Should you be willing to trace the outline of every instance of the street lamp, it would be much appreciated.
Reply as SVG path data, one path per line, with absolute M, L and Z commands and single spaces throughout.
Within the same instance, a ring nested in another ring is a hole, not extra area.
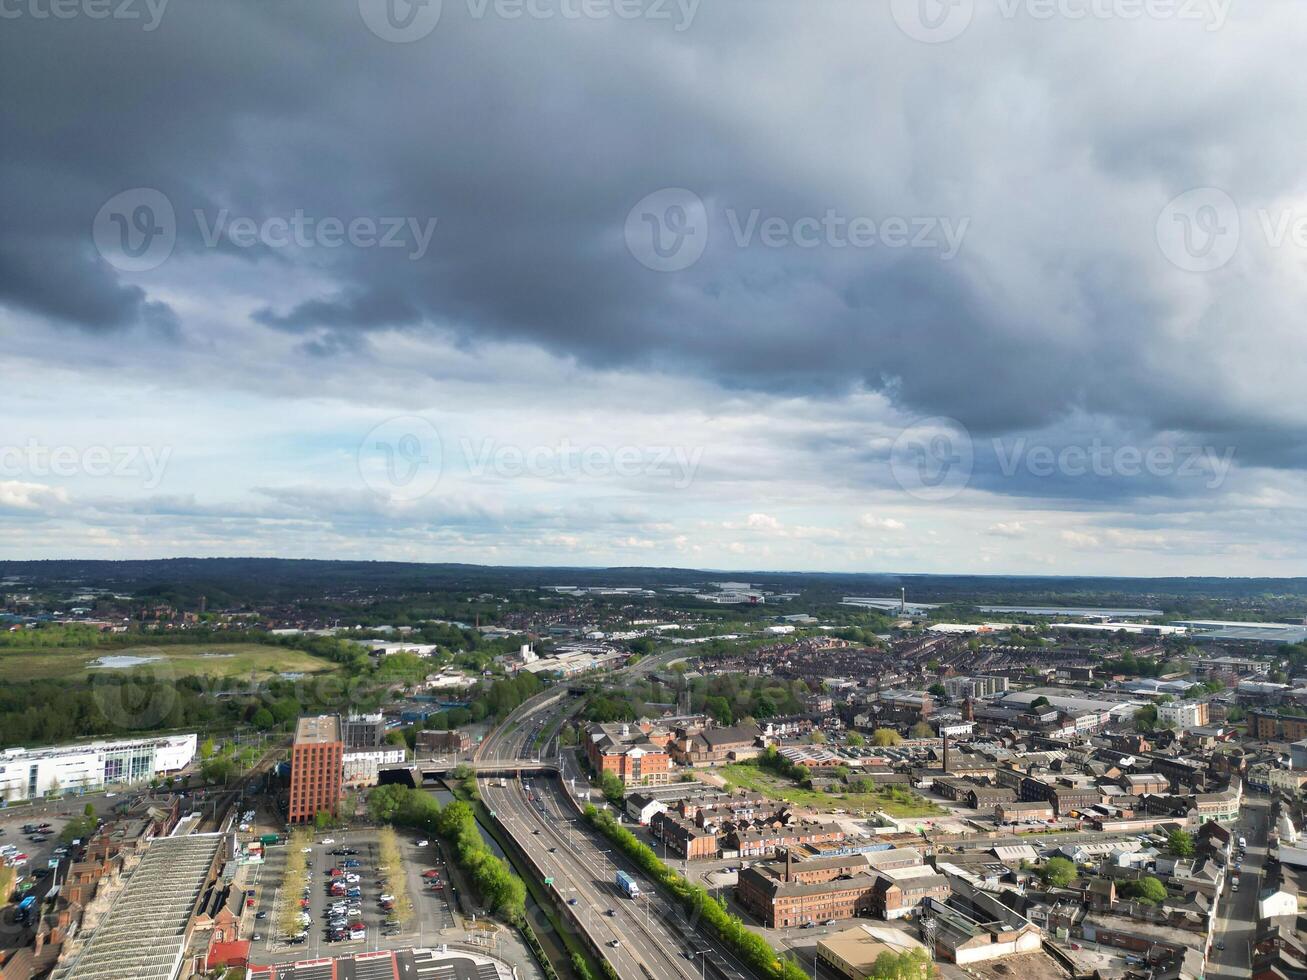
M 701 980 L 704 980 L 706 961 L 706 956 L 712 950 L 704 949 L 690 949 L 692 956 L 697 956 L 700 958 L 701 970 Z

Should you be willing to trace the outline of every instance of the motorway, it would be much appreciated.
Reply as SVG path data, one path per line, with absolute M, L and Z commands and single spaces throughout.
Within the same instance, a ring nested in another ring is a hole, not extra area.
M 553 887 L 571 904 L 622 980 L 660 980 L 676 977 L 692 980 L 710 975 L 735 980 L 749 980 L 754 974 L 714 938 L 695 930 L 681 908 L 656 891 L 641 872 L 579 818 L 561 783 L 550 776 L 531 779 L 481 779 L 479 786 L 483 802 L 553 881 Z M 536 744 L 549 751 L 556 725 L 574 704 L 561 698 L 536 697 L 525 704 L 484 742 L 477 756 L 483 761 L 522 759 L 534 755 Z M 641 884 L 641 896 L 635 901 L 622 894 L 614 883 L 616 869 L 623 869 Z M 537 804 L 527 797 L 534 792 Z
M 1207 977 L 1248 977 L 1251 972 L 1251 948 L 1255 935 L 1258 897 L 1261 889 L 1270 825 L 1270 801 L 1263 797 L 1245 796 L 1238 824 L 1234 830 L 1236 845 L 1239 834 L 1247 839 L 1247 850 L 1240 873 L 1240 888 L 1237 893 L 1232 891 L 1228 884 L 1219 901 L 1214 940 L 1224 942 L 1225 950 L 1213 948 L 1208 961 Z

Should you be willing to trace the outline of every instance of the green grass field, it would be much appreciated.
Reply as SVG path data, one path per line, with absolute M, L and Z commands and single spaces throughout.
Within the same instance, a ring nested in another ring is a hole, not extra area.
M 855 793 L 835 794 L 802 788 L 785 778 L 756 766 L 737 764 L 731 764 L 718 771 L 723 778 L 738 786 L 760 793 L 769 797 L 828 812 L 840 809 L 850 811 L 879 810 L 898 818 L 939 815 L 946 812 L 929 801 L 913 793 L 911 800 L 896 799 L 888 793 Z
M 139 646 L 124 648 L 84 647 L 21 649 L 0 649 L 0 683 L 30 680 L 73 677 L 80 680 L 89 675 L 136 670 L 147 671 L 158 677 L 201 675 L 220 677 L 255 677 L 258 681 L 283 672 L 322 673 L 338 669 L 334 664 L 295 650 L 259 644 L 236 643 L 199 645 Z M 123 658 L 152 658 L 134 665 L 91 667 L 102 658 Z

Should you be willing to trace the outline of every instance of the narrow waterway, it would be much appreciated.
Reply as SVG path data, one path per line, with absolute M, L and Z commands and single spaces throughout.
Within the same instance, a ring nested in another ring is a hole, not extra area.
M 541 945 L 559 977 L 568 980 L 575 977 L 569 952 L 559 938 L 549 917 L 528 889 L 525 901 L 526 914 Z M 524 871 L 514 864 L 510 855 L 506 854 L 498 842 L 478 820 L 477 829 L 483 841 L 495 855 L 507 861 L 517 874 L 525 879 Z M 453 793 L 446 789 L 427 789 L 444 806 L 456 799 Z

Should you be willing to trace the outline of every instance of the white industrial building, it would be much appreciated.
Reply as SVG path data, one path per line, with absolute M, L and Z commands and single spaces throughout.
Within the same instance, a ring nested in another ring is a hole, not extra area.
M 0 751 L 0 797 L 6 804 L 55 794 L 93 792 L 114 786 L 144 783 L 155 777 L 183 770 L 191 761 L 197 752 L 197 734 L 187 734 L 136 739 L 105 741 L 31 749 L 13 748 Z
M 402 747 L 385 747 L 376 749 L 358 750 L 345 752 L 342 757 L 342 775 L 344 785 L 351 787 L 366 787 L 378 785 L 380 766 L 402 763 L 406 760 L 406 750 Z

